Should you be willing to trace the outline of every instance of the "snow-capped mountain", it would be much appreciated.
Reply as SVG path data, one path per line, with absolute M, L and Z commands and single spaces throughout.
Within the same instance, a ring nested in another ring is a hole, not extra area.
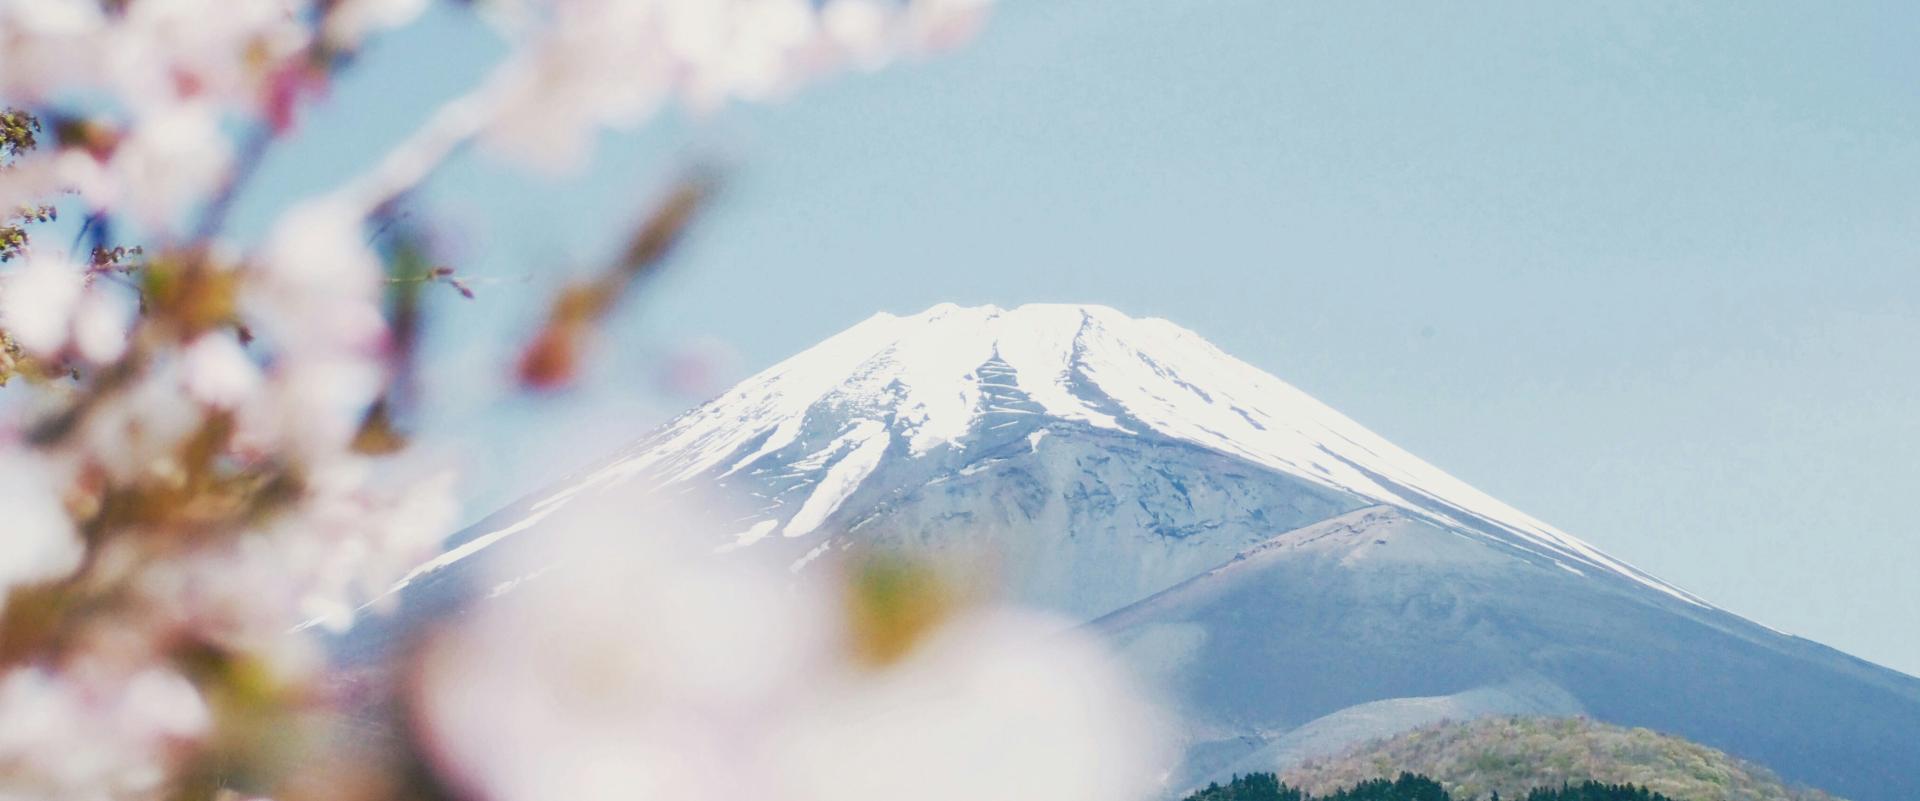
M 728 487 L 759 502 L 726 548 L 782 540 L 808 543 L 802 558 L 834 546 L 835 538 L 895 515 L 908 497 L 923 504 L 935 495 L 966 500 L 987 481 L 968 479 L 991 469 L 994 481 L 1026 461 L 1025 479 L 1069 456 L 1080 463 L 1114 446 L 1183 452 L 1185 459 L 1159 458 L 1158 473 L 1089 484 L 1086 507 L 1130 506 L 1109 523 L 1180 547 L 1176 565 L 1140 565 L 1136 580 L 1122 587 L 1099 575 L 1103 597 L 1065 606 L 1091 616 L 1165 587 L 1279 530 L 1368 504 L 1387 504 L 1553 561 L 1567 569 L 1631 581 L 1690 603 L 1699 601 L 1443 473 L 1298 390 L 1222 352 L 1197 335 L 1161 319 L 1134 319 L 1101 306 L 1034 304 L 1012 309 L 942 305 L 908 318 L 881 313 L 751 378 L 635 445 L 624 455 L 533 505 L 536 515 L 560 507 L 576 494 L 638 482 L 648 492 L 682 484 Z M 1246 525 L 1228 526 L 1194 503 L 1236 511 Z M 1130 547 L 1132 542 L 1092 542 L 1081 548 Z M 1048 443 L 1048 434 L 1072 433 L 1073 443 Z M 1263 491 L 1278 478 L 1284 499 Z M 1195 460 L 1235 465 L 1225 473 Z M 460 550 L 428 570 L 465 555 Z
M 1920 752 L 1920 681 L 1766 629 L 1717 609 L 1451 477 L 1308 396 L 1171 323 L 1094 306 L 1030 305 L 1012 309 L 943 305 L 909 317 L 879 314 L 733 387 L 602 464 L 492 517 L 457 539 L 455 549 L 409 576 L 408 595 L 443 598 L 476 557 L 507 538 L 535 536 L 545 518 L 582 499 L 698 493 L 723 499 L 740 513 L 711 549 L 778 555 L 797 571 L 863 543 L 991 557 L 1011 596 L 1083 619 L 1113 637 L 1184 713 L 1188 761 L 1175 775 L 1196 782 L 1225 771 L 1266 770 L 1353 741 L 1448 717 L 1517 712 L 1576 713 L 1670 730 L 1772 766 L 1786 776 L 1873 801 L 1872 787 L 1919 787 Z

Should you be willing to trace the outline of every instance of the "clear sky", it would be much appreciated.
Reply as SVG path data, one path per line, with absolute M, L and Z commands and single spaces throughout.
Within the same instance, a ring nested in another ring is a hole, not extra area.
M 453 221 L 443 232 L 456 266 L 478 279 L 479 301 L 441 303 L 431 386 L 449 411 L 431 423 L 433 438 L 467 468 L 472 515 L 593 460 L 700 397 L 663 393 L 655 377 L 676 352 L 731 352 L 715 389 L 880 310 L 911 313 L 936 303 L 1094 302 L 1173 320 L 1318 397 L 1451 473 L 1728 609 L 1910 673 L 1920 673 L 1920 545 L 1913 519 L 1920 482 L 1920 9 L 1912 3 L 1577 4 L 1521 2 L 1462 4 L 1013 0 L 969 49 L 933 61 L 816 85 L 784 105 L 735 109 L 699 123 L 675 119 L 605 141 L 594 171 L 557 180 L 525 175 L 475 156 L 449 168 L 421 198 Z M 725 159 L 727 194 L 664 278 L 626 312 L 594 390 L 551 401 L 504 400 L 505 337 L 530 330 L 550 281 L 593 263 L 674 168 L 698 153 Z M 440 11 L 373 52 L 288 150 L 274 157 L 239 216 L 254 231 L 286 200 L 333 185 L 498 56 L 487 33 L 457 12 Z

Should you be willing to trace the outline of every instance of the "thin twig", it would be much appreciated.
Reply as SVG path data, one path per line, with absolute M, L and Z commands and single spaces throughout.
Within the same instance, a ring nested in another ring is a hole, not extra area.
M 338 190 L 335 195 L 363 216 L 368 216 L 418 185 L 483 131 L 494 118 L 504 99 L 522 78 L 518 64 L 510 64 L 499 69 L 476 89 L 441 106 L 426 123 L 406 140 L 389 152 L 375 167 Z
M 77 252 L 87 235 L 96 223 L 102 219 L 102 213 L 97 212 L 88 215 L 84 218 L 82 226 L 78 229 L 68 250 L 69 253 Z
M 245 186 L 258 171 L 274 139 L 273 132 L 269 126 L 262 124 L 254 126 L 243 145 L 235 167 L 228 175 L 209 203 L 194 233 L 194 240 L 202 242 L 212 239 L 223 228 L 237 197 Z

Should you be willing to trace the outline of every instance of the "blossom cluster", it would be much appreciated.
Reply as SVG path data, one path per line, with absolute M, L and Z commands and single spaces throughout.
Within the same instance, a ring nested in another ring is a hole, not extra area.
M 902 52 L 942 47 L 966 37 L 980 18 L 984 0 L 923 0 L 906 4 L 885 0 L 729 0 L 717 2 L 601 2 L 594 0 L 558 0 L 540 8 L 539 35 L 499 77 L 499 111 L 487 133 L 488 142 L 517 156 L 552 166 L 573 166 L 583 157 L 589 134 L 601 127 L 629 125 L 652 115 L 664 102 L 678 100 L 697 110 L 710 109 L 733 99 L 762 100 L 776 97 L 818 74 L 844 66 L 871 67 L 886 63 Z
M 0 108 L 25 110 L 0 151 L 0 209 L 36 209 L 24 221 L 83 220 L 73 252 L 22 234 L 8 240 L 0 288 L 0 483 L 7 543 L 0 551 L 0 797 L 88 801 L 219 796 L 526 799 L 552 797 L 974 797 L 1124 798 L 1141 785 L 1143 711 L 1096 644 L 1022 612 L 954 607 L 898 631 L 877 633 L 839 598 L 860 576 L 796 584 L 782 572 L 602 537 L 565 582 L 538 583 L 422 647 L 419 665 L 390 667 L 407 691 L 381 702 L 342 701 L 315 638 L 391 601 L 394 583 L 432 555 L 458 515 L 450 476 L 410 459 L 400 418 L 422 282 L 455 281 L 411 242 L 377 237 L 374 224 L 456 150 L 472 142 L 537 169 L 579 165 L 596 130 L 644 123 L 669 103 L 702 112 L 731 102 L 773 99 L 834 69 L 866 69 L 965 39 L 985 0 L 507 0 L 458 4 L 488 14 L 512 50 L 491 74 L 440 110 L 370 170 L 324 195 L 289 203 L 262 243 L 234 243 L 224 233 L 224 214 L 260 156 L 294 128 L 365 43 L 424 14 L 427 0 L 0 0 Z M 570 378 L 569 349 L 689 221 L 702 193 L 690 189 L 665 205 L 604 279 L 564 294 L 522 373 L 539 386 Z M 371 762 L 344 758 L 353 738 L 314 732 L 363 715 L 342 703 L 413 710 L 398 745 Z
M 491 565 L 496 594 L 470 624 L 431 639 L 418 669 L 413 720 L 432 762 L 461 792 L 506 801 L 533 801 L 559 796 L 590 801 L 639 797 L 721 801 L 740 798 L 785 798 L 800 801 L 891 801 L 905 797 L 966 801 L 984 798 L 1089 801 L 1136 798 L 1153 788 L 1164 757 L 1154 737 L 1156 715 L 1098 640 L 1051 616 L 966 599 L 938 568 L 874 553 L 794 578 L 786 568 L 745 551 L 719 558 L 693 549 L 691 533 L 721 530 L 669 508 L 642 509 L 600 503 L 560 514 L 543 528 L 544 539 Z

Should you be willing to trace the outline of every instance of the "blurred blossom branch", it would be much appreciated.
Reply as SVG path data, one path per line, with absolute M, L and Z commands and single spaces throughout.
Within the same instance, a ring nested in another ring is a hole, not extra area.
M 349 183 L 338 192 L 344 203 L 361 216 L 370 215 L 425 180 L 432 172 L 480 133 L 495 116 L 503 98 L 503 87 L 497 77 L 467 95 L 452 100 L 440 107 L 424 125 L 386 155 L 373 170 Z
M 454 520 L 453 477 L 411 460 L 405 421 L 425 414 L 412 380 L 434 283 L 472 297 L 470 285 L 434 254 L 430 226 L 404 216 L 405 196 L 469 143 L 539 170 L 579 167 L 600 129 L 643 124 L 670 102 L 701 112 L 735 101 L 770 100 L 835 69 L 866 68 L 964 40 L 984 11 L 980 0 L 510 0 L 478 4 L 501 19 L 512 51 L 498 69 L 336 191 L 288 204 L 257 247 L 225 240 L 225 223 L 255 170 L 370 41 L 416 20 L 428 0 L 0 0 L 0 383 L 12 393 L 0 419 L 0 509 L 7 511 L 7 547 L 0 555 L 0 796 L 38 799 L 385 798 L 690 797 L 891 798 L 917 789 L 910 772 L 936 770 L 938 745 L 967 747 L 970 762 L 947 765 L 952 798 L 1007 797 L 1040 788 L 1051 798 L 1124 798 L 1093 750 L 1045 766 L 994 742 L 1001 724 L 1098 745 L 1135 715 L 1092 645 L 1067 636 L 1036 652 L 1014 643 L 1045 626 L 1025 617 L 967 613 L 891 568 L 858 573 L 839 617 L 817 587 L 795 606 L 784 577 L 660 550 L 582 570 L 581 589 L 604 610 L 639 609 L 628 640 L 576 626 L 534 653 L 511 641 L 572 600 L 539 594 L 435 640 L 419 667 L 387 666 L 410 682 L 411 696 L 344 697 L 317 638 L 393 603 L 395 586 L 435 553 Z M 554 387 L 578 379 L 582 350 L 636 286 L 663 264 L 712 194 L 712 179 L 698 174 L 674 185 L 602 271 L 560 291 L 517 367 L 527 387 Z M 897 769 L 846 786 L 831 771 L 852 768 L 838 753 L 885 753 Z M 63 211 L 85 221 L 66 251 L 37 235 Z M 766 693 L 811 680 L 831 689 L 797 707 Z M 576 659 L 603 659 L 613 679 L 579 687 Z M 384 711 L 397 717 L 370 741 L 354 725 Z M 521 681 L 497 709 L 472 699 Z M 1020 700 L 1037 692 L 1066 699 L 1037 711 Z M 788 658 L 805 667 L 782 679 L 763 670 Z M 750 751 L 727 754 L 724 734 L 742 732 Z M 903 710 L 891 725 L 868 727 L 878 709 Z M 610 601 L 590 593 L 639 590 L 637 598 Z
M 714 187 L 713 179 L 703 174 L 681 180 L 636 228 L 619 257 L 593 277 L 563 289 L 555 299 L 546 322 L 522 354 L 518 373 L 523 384 L 529 388 L 550 389 L 565 385 L 577 375 L 581 354 L 587 339 L 637 283 L 660 267 L 700 210 L 708 202 Z

